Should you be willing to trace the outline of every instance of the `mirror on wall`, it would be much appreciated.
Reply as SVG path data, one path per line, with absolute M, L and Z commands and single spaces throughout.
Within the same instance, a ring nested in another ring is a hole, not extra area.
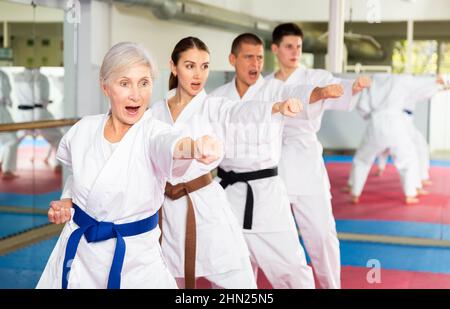
M 64 68 L 63 53 L 64 45 L 63 32 L 64 12 L 59 9 L 37 5 L 29 1 L 16 2 L 10 1 L 0 1 L 0 125 L 2 129 L 0 133 L 0 238 L 4 238 L 48 223 L 46 212 L 50 201 L 59 198 L 62 184 L 62 170 L 55 157 L 56 149 L 65 129 L 59 127 L 38 129 L 7 130 L 7 125 L 60 119 L 68 117 L 64 107 Z

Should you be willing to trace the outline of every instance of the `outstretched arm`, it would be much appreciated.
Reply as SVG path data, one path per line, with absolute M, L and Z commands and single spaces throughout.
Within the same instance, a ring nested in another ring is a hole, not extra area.
M 189 137 L 179 140 L 176 145 L 174 152 L 173 159 L 178 160 L 189 160 L 194 159 L 200 162 L 205 164 L 209 164 L 219 159 L 220 158 L 222 149 L 220 141 L 208 135 L 205 135 L 195 141 Z

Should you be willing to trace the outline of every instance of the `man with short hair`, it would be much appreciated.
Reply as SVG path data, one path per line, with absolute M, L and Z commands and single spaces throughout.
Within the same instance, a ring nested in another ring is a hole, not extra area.
M 314 281 L 311 269 L 306 262 L 304 251 L 300 244 L 291 211 L 285 186 L 278 174 L 277 166 L 280 158 L 282 129 L 285 118 L 267 125 L 259 124 L 236 128 L 235 140 L 225 142 L 226 155 L 219 167 L 218 176 L 226 192 L 234 213 L 243 227 L 244 236 L 250 251 L 252 263 L 256 271 L 260 267 L 274 288 L 314 288 Z M 216 89 L 211 95 L 228 97 L 233 100 L 245 102 L 251 100 L 269 101 L 292 97 L 299 98 L 304 104 L 305 111 L 296 116 L 295 121 L 311 117 L 320 112 L 321 104 L 308 104 L 325 98 L 341 96 L 344 92 L 342 85 L 331 85 L 322 88 L 309 86 L 286 86 L 278 80 L 265 81 L 261 76 L 264 60 L 264 49 L 262 40 L 254 34 L 246 33 L 240 35 L 233 41 L 229 61 L 235 67 L 236 75 L 232 81 Z M 260 147 L 254 149 L 248 144 L 249 136 L 253 136 Z M 347 87 L 347 96 L 351 88 Z
M 312 119 L 293 121 L 286 120 L 283 132 L 283 144 L 280 163 L 280 174 L 285 182 L 291 205 L 307 251 L 310 257 L 314 271 L 319 283 L 322 288 L 340 288 L 340 261 L 339 242 L 337 236 L 335 222 L 332 211 L 330 185 L 324 162 L 322 156 L 323 148 L 316 135 L 320 128 L 324 111 L 329 109 L 340 110 L 351 110 L 356 102 L 351 97 L 370 85 L 370 79 L 366 77 L 358 77 L 352 84 L 349 96 L 344 96 L 337 100 L 328 100 L 322 101 L 320 112 Z M 307 69 L 299 64 L 302 52 L 303 32 L 296 24 L 286 23 L 277 26 L 273 31 L 271 49 L 278 59 L 279 70 L 266 77 L 266 81 L 275 79 L 281 81 L 286 85 L 293 85 L 308 84 L 316 86 L 321 86 L 333 83 L 340 83 L 345 81 L 335 77 L 328 71 L 316 69 Z

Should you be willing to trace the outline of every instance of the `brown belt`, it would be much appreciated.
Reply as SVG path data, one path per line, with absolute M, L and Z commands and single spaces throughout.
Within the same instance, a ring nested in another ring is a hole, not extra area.
M 184 196 L 187 196 L 188 205 L 187 214 L 186 225 L 185 248 L 184 275 L 185 277 L 185 289 L 195 289 L 195 272 L 196 250 L 196 223 L 195 214 L 192 201 L 189 194 L 198 190 L 210 184 L 213 180 L 211 174 L 207 173 L 195 179 L 185 183 L 181 183 L 174 186 L 168 182 L 166 184 L 165 191 L 165 195 L 171 199 L 176 200 Z M 160 209 L 160 228 L 162 231 L 162 212 Z

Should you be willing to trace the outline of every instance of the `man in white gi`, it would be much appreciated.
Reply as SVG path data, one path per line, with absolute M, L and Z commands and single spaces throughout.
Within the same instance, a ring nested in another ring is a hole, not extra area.
M 303 32 L 298 26 L 292 23 L 278 25 L 274 30 L 272 36 L 272 51 L 278 59 L 279 70 L 266 77 L 266 79 L 278 79 L 287 85 L 308 84 L 318 86 L 334 83 L 350 84 L 345 95 L 337 100 L 327 100 L 320 102 L 320 112 L 313 119 L 297 121 L 295 122 L 287 119 L 283 132 L 283 144 L 280 163 L 280 174 L 286 184 L 290 202 L 306 248 L 319 284 L 323 288 L 340 288 L 340 253 L 334 218 L 332 212 L 330 185 L 322 155 L 323 149 L 316 135 L 320 128 L 324 111 L 329 109 L 340 110 L 350 110 L 355 102 L 351 97 L 370 84 L 370 80 L 366 77 L 359 77 L 354 82 L 335 78 L 331 73 L 324 70 L 308 69 L 299 64 L 302 50 Z
M 232 141 L 237 149 L 229 150 L 229 142 L 225 143 L 227 152 L 219 167 L 218 175 L 240 224 L 243 224 L 243 232 L 250 251 L 253 266 L 262 270 L 274 288 L 314 288 L 313 276 L 310 268 L 306 263 L 305 254 L 299 242 L 298 236 L 292 216 L 286 189 L 277 171 L 280 155 L 283 123 L 275 124 L 270 127 L 237 128 L 236 133 L 236 141 Z M 283 96 L 296 88 L 286 86 L 278 80 L 266 81 L 260 76 L 264 61 L 263 41 L 254 34 L 246 33 L 237 37 L 233 42 L 229 59 L 236 71 L 236 76 L 231 82 L 220 87 L 210 94 L 217 96 L 225 96 L 233 100 L 240 100 L 244 102 L 251 100 L 269 101 L 278 96 Z M 307 104 L 328 97 L 339 97 L 344 93 L 341 85 L 330 85 L 329 87 L 317 88 L 312 91 L 311 96 L 301 99 L 305 104 L 305 114 L 292 118 L 294 122 L 311 117 L 321 109 L 321 104 Z M 256 151 L 248 145 L 248 137 L 253 135 L 257 139 L 263 136 L 267 140 Z
M 17 162 L 17 150 L 19 142 L 16 132 L 0 132 L 0 171 L 2 179 L 11 179 L 15 177 L 14 171 L 16 170 Z M 0 124 L 12 123 L 14 122 L 8 109 L 12 104 L 10 96 L 11 91 L 11 87 L 8 76 L 2 71 L 0 71 Z

